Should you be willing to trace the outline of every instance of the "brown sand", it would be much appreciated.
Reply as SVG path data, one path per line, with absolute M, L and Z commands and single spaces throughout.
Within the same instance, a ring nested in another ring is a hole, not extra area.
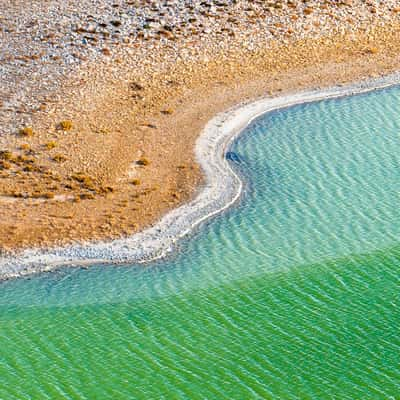
M 201 184 L 201 172 L 195 163 L 193 151 L 196 139 L 207 121 L 218 112 L 225 110 L 240 102 L 255 99 L 261 96 L 344 83 L 385 74 L 399 69 L 400 53 L 400 24 L 384 27 L 377 27 L 370 31 L 319 38 L 301 39 L 286 43 L 270 41 L 267 47 L 254 49 L 238 48 L 229 53 L 206 55 L 200 51 L 188 62 L 183 59 L 160 64 L 157 68 L 150 69 L 143 65 L 132 71 L 130 64 L 118 59 L 101 65 L 86 65 L 73 80 L 66 81 L 61 101 L 47 102 L 33 115 L 32 126 L 35 136 L 25 137 L 15 134 L 2 141 L 1 146 L 3 162 L 6 167 L 0 170 L 0 244 L 3 251 L 35 246 L 50 246 L 85 240 L 110 239 L 131 234 L 151 224 L 167 211 L 192 197 Z M 64 120 L 72 121 L 72 130 L 62 130 L 57 124 Z M 165 60 L 172 58 L 167 47 L 158 55 Z

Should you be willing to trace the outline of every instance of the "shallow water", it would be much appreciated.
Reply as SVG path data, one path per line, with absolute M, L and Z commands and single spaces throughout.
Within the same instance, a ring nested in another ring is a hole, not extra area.
M 145 267 L 93 267 L 88 270 L 68 270 L 0 284 L 0 399 L 351 399 L 398 399 L 400 395 L 400 312 L 400 88 L 393 88 L 365 95 L 310 104 L 273 112 L 255 121 L 233 146 L 231 159 L 248 183 L 241 204 L 205 224 L 183 243 L 175 257 Z

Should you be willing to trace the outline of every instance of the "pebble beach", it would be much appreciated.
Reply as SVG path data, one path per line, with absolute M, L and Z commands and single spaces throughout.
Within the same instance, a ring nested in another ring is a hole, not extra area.
M 43 2 L 5 1 L 0 14 L 0 204 L 1 209 L 0 244 L 4 257 L 32 248 L 45 248 L 124 238 L 151 226 L 169 211 L 195 198 L 206 182 L 195 154 L 195 143 L 207 122 L 217 114 L 243 102 L 297 92 L 301 90 L 329 87 L 382 76 L 398 70 L 400 44 L 400 10 L 395 1 L 202 1 L 166 1 L 162 2 L 126 1 L 93 1 Z

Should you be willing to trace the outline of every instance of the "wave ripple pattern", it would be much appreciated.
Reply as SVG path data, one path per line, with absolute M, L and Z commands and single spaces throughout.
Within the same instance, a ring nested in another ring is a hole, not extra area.
M 59 399 L 294 399 L 372 399 L 398 399 L 400 391 L 400 336 L 398 332 L 400 321 L 400 89 L 396 87 L 361 95 L 300 105 L 266 114 L 254 121 L 229 149 L 229 163 L 244 182 L 242 200 L 219 216 L 205 222 L 184 241 L 174 255 L 146 266 L 95 266 L 86 270 L 65 268 L 56 272 L 2 283 L 0 287 L 0 399 L 14 400 Z

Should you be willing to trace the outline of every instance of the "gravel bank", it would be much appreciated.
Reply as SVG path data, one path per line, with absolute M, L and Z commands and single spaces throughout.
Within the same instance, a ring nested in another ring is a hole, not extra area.
M 400 7 L 397 1 L 355 0 L 308 1 L 292 0 L 259 1 L 237 0 L 211 1 L 187 0 L 143 1 L 110 0 L 30 1 L 16 1 L 4 0 L 0 16 L 0 137 L 15 132 L 19 127 L 33 124 L 33 115 L 58 102 L 63 102 L 70 88 L 66 89 L 66 80 L 71 80 L 78 70 L 92 63 L 101 64 L 120 59 L 130 58 L 130 65 L 136 69 L 143 60 L 166 65 L 179 59 L 189 62 L 201 50 L 206 58 L 219 51 L 230 51 L 234 48 L 259 49 L 275 39 L 284 43 L 308 37 L 322 37 L 336 33 L 355 33 L 400 20 Z M 160 59 L 158 52 L 159 47 L 171 47 L 175 59 Z

